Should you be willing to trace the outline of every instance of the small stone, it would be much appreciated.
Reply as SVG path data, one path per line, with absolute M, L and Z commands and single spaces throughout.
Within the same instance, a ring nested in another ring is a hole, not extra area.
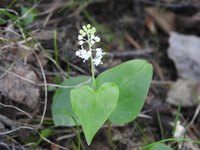
M 196 37 L 198 36 L 189 35 L 185 35 L 174 32 L 171 32 L 170 34 L 169 43 L 168 54 L 169 58 L 173 60 L 175 64 L 176 68 L 178 72 L 178 76 L 181 78 L 195 80 L 200 82 L 200 38 Z
M 198 104 L 198 100 L 196 99 L 195 94 L 198 98 L 200 95 L 200 84 L 193 80 L 188 80 L 178 79 L 171 88 L 168 93 L 167 96 L 166 102 L 172 105 L 177 106 L 180 104 L 182 104 L 183 107 L 187 107 L 194 106 Z

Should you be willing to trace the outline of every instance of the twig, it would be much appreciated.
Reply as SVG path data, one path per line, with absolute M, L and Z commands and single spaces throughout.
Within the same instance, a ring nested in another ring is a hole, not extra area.
M 70 138 L 77 136 L 77 133 L 71 133 L 73 134 L 68 134 L 57 138 L 56 141 L 58 141 Z
M 64 147 L 52 142 L 46 138 L 42 135 L 40 133 L 37 129 L 36 131 L 40 136 L 42 139 L 51 144 L 56 146 L 56 147 L 66 150 L 70 150 L 68 148 Z
M 19 143 L 13 138 L 11 138 L 9 139 L 13 142 L 11 146 L 11 143 L 10 145 L 8 144 L 7 144 L 10 148 L 12 146 L 12 148 L 17 150 L 29 150 L 31 149 L 26 149 Z M 17 145 L 13 145 L 13 143 L 17 144 Z M 10 137 L 8 136 L 7 136 L 8 138 Z M 14 148 L 13 147 L 14 146 Z
M 0 8 L 0 11 L 6 11 L 14 13 L 17 17 L 18 19 L 19 17 L 19 15 L 17 11 L 10 9 L 4 9 Z
M 130 43 L 138 50 L 142 49 L 142 46 L 138 44 L 138 43 L 129 33 L 125 33 L 125 36 Z
M 3 71 L 5 72 L 0 76 L 0 78 L 2 78 L 8 73 L 6 72 L 3 70 L 1 70 L 1 69 L 0 67 L 0 71 Z M 13 64 L 12 66 L 7 69 L 7 70 L 11 70 L 13 68 Z
M 46 53 L 43 47 L 39 44 L 40 47 L 44 53 L 47 58 L 51 60 L 62 73 L 68 77 L 70 76 L 63 71 L 63 70 L 56 62 L 53 58 L 50 57 L 52 56 L 48 56 L 50 55 Z
M 121 52 L 114 52 L 110 53 L 114 56 L 113 57 L 123 58 L 121 57 L 129 57 L 138 56 L 136 57 L 140 56 L 145 57 L 150 57 L 150 54 L 154 51 L 150 50 L 146 51 L 148 50 L 139 49 L 141 50 L 139 51 L 129 50 Z
M 53 12 L 50 12 L 46 18 L 42 26 L 42 27 L 46 27 L 46 26 L 48 23 L 53 14 Z
M 190 127 L 194 122 L 198 115 L 200 111 L 200 104 L 198 104 L 197 109 L 196 107 L 195 113 L 192 119 L 189 124 Z
M 9 131 L 1 132 L 0 131 L 0 135 L 4 135 L 9 134 L 18 130 L 23 129 L 27 129 L 34 130 L 36 129 L 31 127 L 25 126 L 21 126 L 19 127 L 18 127 Z
M 9 131 L 4 132 L 0 132 L 0 135 L 4 135 L 9 134 L 18 130 L 23 129 L 27 129 L 34 130 L 39 134 L 41 138 L 47 142 L 60 148 L 65 150 L 69 150 L 70 149 L 61 146 L 52 142 L 40 134 L 40 132 L 36 129 L 31 127 L 25 126 L 21 126 L 19 127 Z
M 5 116 L 4 116 L 0 114 L 0 122 L 4 124 L 2 125 L 8 126 L 6 127 L 10 127 L 10 129 L 14 129 L 20 126 L 17 124 L 17 123 L 10 119 Z
M 47 105 L 47 94 L 48 96 L 47 89 L 47 84 L 46 86 L 47 83 L 46 78 L 43 67 L 42 66 L 41 62 L 38 56 L 35 51 L 34 49 L 33 52 L 39 64 L 43 77 L 44 83 L 45 93 L 44 108 L 42 115 L 42 117 L 39 124 L 38 125 L 39 128 L 42 124 L 46 113 Z
M 152 80 L 151 84 L 156 85 L 169 85 L 169 86 L 174 84 L 176 82 L 170 81 L 166 81 L 162 80 L 164 81 Z
M 69 65 L 75 69 L 83 73 L 88 75 L 88 73 L 84 70 L 77 66 L 69 62 Z
M 19 37 L 23 37 L 21 35 L 14 31 L 9 28 L 6 28 L 5 26 L 4 30 L 0 30 L 3 32 L 9 31 L 14 34 L 18 36 Z
M 19 108 L 12 105 L 7 105 L 0 103 L 0 105 L 5 106 L 3 107 L 8 107 L 16 109 L 21 112 L 25 114 L 31 118 L 32 118 L 32 116 L 23 110 Z
M 55 84 L 47 83 L 46 84 L 42 83 L 36 83 L 36 82 L 21 76 L 12 72 L 7 70 L 2 70 L 6 73 L 12 74 L 12 75 L 17 77 L 23 80 L 28 82 L 39 86 L 43 86 L 47 85 L 48 86 L 52 86 L 62 88 L 73 88 L 89 83 L 91 80 L 91 78 L 86 81 L 76 85 L 72 86 L 64 86 Z
M 18 11 L 17 13 L 15 10 L 9 9 L 0 9 L 2 11 L 6 11 L 14 13 L 17 17 L 18 19 L 19 17 Z M 20 32 L 22 33 L 22 37 L 25 38 L 25 36 L 22 29 L 20 27 Z M 20 25 L 19 19 L 15 20 L 13 20 L 19 23 Z M 14 25 L 12 24 L 10 27 L 12 27 Z M 9 29 L 8 27 L 7 30 Z
M 166 80 L 164 79 L 164 75 L 162 70 L 160 66 L 155 60 L 151 59 L 150 60 L 150 61 L 155 69 L 155 70 L 159 77 L 161 81 L 162 81 Z

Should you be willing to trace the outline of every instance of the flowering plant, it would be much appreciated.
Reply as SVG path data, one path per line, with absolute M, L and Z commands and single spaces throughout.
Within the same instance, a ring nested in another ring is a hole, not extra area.
M 83 48 L 83 46 L 81 46 L 81 50 L 80 48 L 79 51 L 76 52 L 76 55 L 83 59 L 83 63 L 84 62 L 90 58 L 91 58 L 91 62 L 93 62 L 96 66 L 100 64 L 104 64 L 103 63 L 101 59 L 105 53 L 101 51 L 103 50 L 100 48 L 92 49 L 92 47 L 95 43 L 100 41 L 100 38 L 99 37 L 94 35 L 94 34 L 96 31 L 95 27 L 91 28 L 91 26 L 89 23 L 87 26 L 83 26 L 83 30 L 81 30 L 79 31 L 80 35 L 78 35 L 79 45 L 83 45 L 85 43 L 87 43 L 89 48 L 89 50 L 88 51 Z M 96 51 L 96 55 L 94 59 L 92 56 L 92 51 Z M 85 38 L 87 35 L 87 39 Z
M 76 50 L 76 56 L 77 56 L 83 59 L 83 63 L 84 62 L 90 58 L 91 64 L 91 68 L 93 83 L 94 88 L 96 88 L 96 86 L 94 74 L 94 70 L 95 66 L 98 66 L 99 64 L 103 64 L 102 59 L 103 55 L 105 55 L 105 52 L 102 52 L 102 49 L 100 48 L 93 49 L 92 47 L 96 42 L 100 42 L 100 38 L 99 37 L 94 35 L 96 31 L 96 28 L 91 26 L 89 23 L 87 26 L 83 26 L 81 30 L 79 31 L 80 35 L 78 35 L 79 45 L 81 45 L 81 50 L 80 48 L 77 52 Z M 83 44 L 86 43 L 88 44 L 88 50 L 84 49 Z M 94 57 L 93 58 L 92 52 L 96 52 L 96 56 Z
M 83 59 L 83 62 L 90 60 L 91 64 L 92 82 L 85 82 L 91 77 L 77 77 L 68 79 L 62 83 L 62 85 L 71 86 L 67 89 L 59 88 L 56 92 L 53 98 L 53 117 L 55 125 L 61 125 L 72 126 L 76 125 L 74 121 L 76 119 L 77 124 L 81 125 L 86 138 L 87 143 L 91 144 L 93 138 L 96 133 L 101 127 L 108 119 L 113 123 L 118 124 L 122 124 L 127 123 L 135 119 L 138 115 L 141 110 L 145 100 L 149 87 L 152 77 L 152 67 L 149 63 L 144 60 L 131 60 L 121 64 L 117 66 L 102 73 L 96 78 L 94 74 L 95 66 L 102 64 L 102 58 L 106 53 L 100 48 L 92 48 L 96 42 L 100 42 L 100 38 L 95 35 L 96 29 L 90 25 L 86 25 L 88 26 L 83 26 L 81 30 L 79 31 L 80 35 L 78 35 L 79 44 L 82 48 L 75 52 L 77 56 Z M 63 114 L 59 110 L 64 110 L 68 112 L 69 116 Z M 88 44 L 88 50 L 84 49 L 84 44 Z M 77 85 L 77 87 L 73 88 L 72 87 Z

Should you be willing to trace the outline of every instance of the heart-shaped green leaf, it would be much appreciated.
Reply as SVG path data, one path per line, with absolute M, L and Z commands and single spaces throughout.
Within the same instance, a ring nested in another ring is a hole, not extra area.
M 86 85 L 72 89 L 70 94 L 70 98 L 72 106 L 72 109 L 74 112 L 78 117 L 83 129 L 88 145 L 90 144 L 94 136 L 99 129 L 108 118 L 112 112 L 115 108 L 117 104 L 119 93 L 118 86 L 113 83 L 104 83 L 98 90 L 94 90 L 88 86 Z
M 72 109 L 71 103 L 70 100 L 70 91 L 74 88 L 66 88 L 60 87 L 56 92 L 53 97 L 52 112 L 53 119 L 56 126 L 74 126 L 76 125 L 73 119 L 68 115 L 62 112 L 63 111 L 65 111 L 71 114 L 76 120 L 79 124 L 79 121 L 75 114 L 74 113 Z M 84 84 L 86 82 L 85 84 L 89 85 L 91 85 L 91 82 L 87 82 L 91 77 L 85 76 L 81 76 L 83 77 L 76 77 L 68 79 L 60 84 L 63 86 L 77 86 L 80 84 Z
M 126 62 L 104 72 L 97 77 L 96 82 L 97 87 L 99 87 L 106 82 L 112 82 L 116 84 L 118 86 L 119 90 L 119 98 L 116 109 L 113 111 L 109 118 L 110 119 L 112 123 L 118 124 L 122 124 L 127 123 L 135 119 L 138 115 L 142 108 L 144 104 L 145 100 L 152 78 L 152 65 L 147 62 L 148 61 L 142 60 L 132 60 L 127 62 Z

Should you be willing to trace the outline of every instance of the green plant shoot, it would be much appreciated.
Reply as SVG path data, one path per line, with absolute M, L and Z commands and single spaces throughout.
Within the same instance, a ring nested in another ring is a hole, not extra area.
M 95 79 L 95 66 L 103 64 L 102 59 L 106 53 L 100 48 L 93 48 L 95 43 L 100 42 L 100 38 L 95 35 L 96 29 L 89 24 L 88 24 L 79 31 L 80 35 L 78 35 L 79 45 L 82 47 L 76 53 L 77 56 L 83 59 L 83 62 L 90 61 L 91 65 L 92 78 L 92 82 L 87 83 L 87 85 L 83 85 L 73 88 L 62 90 L 60 87 L 55 94 L 53 100 L 53 117 L 55 125 L 61 125 L 72 126 L 76 125 L 69 116 L 63 116 L 67 114 L 60 114 L 60 107 L 65 108 L 63 111 L 71 112 L 70 113 L 76 120 L 79 125 L 81 125 L 88 144 L 89 146 L 96 133 L 101 127 L 108 119 L 113 123 L 118 124 L 123 124 L 132 121 L 137 117 L 141 110 L 144 104 L 149 88 L 152 78 L 153 70 L 151 64 L 144 60 L 134 60 L 128 61 L 117 66 L 104 72 Z M 89 77 L 74 77 L 76 78 L 71 78 L 62 83 L 73 85 L 79 84 L 85 81 Z M 67 120 L 72 120 L 63 123 L 63 117 Z M 86 43 L 88 48 L 88 49 L 83 48 Z M 59 115 L 59 117 L 55 117 Z

